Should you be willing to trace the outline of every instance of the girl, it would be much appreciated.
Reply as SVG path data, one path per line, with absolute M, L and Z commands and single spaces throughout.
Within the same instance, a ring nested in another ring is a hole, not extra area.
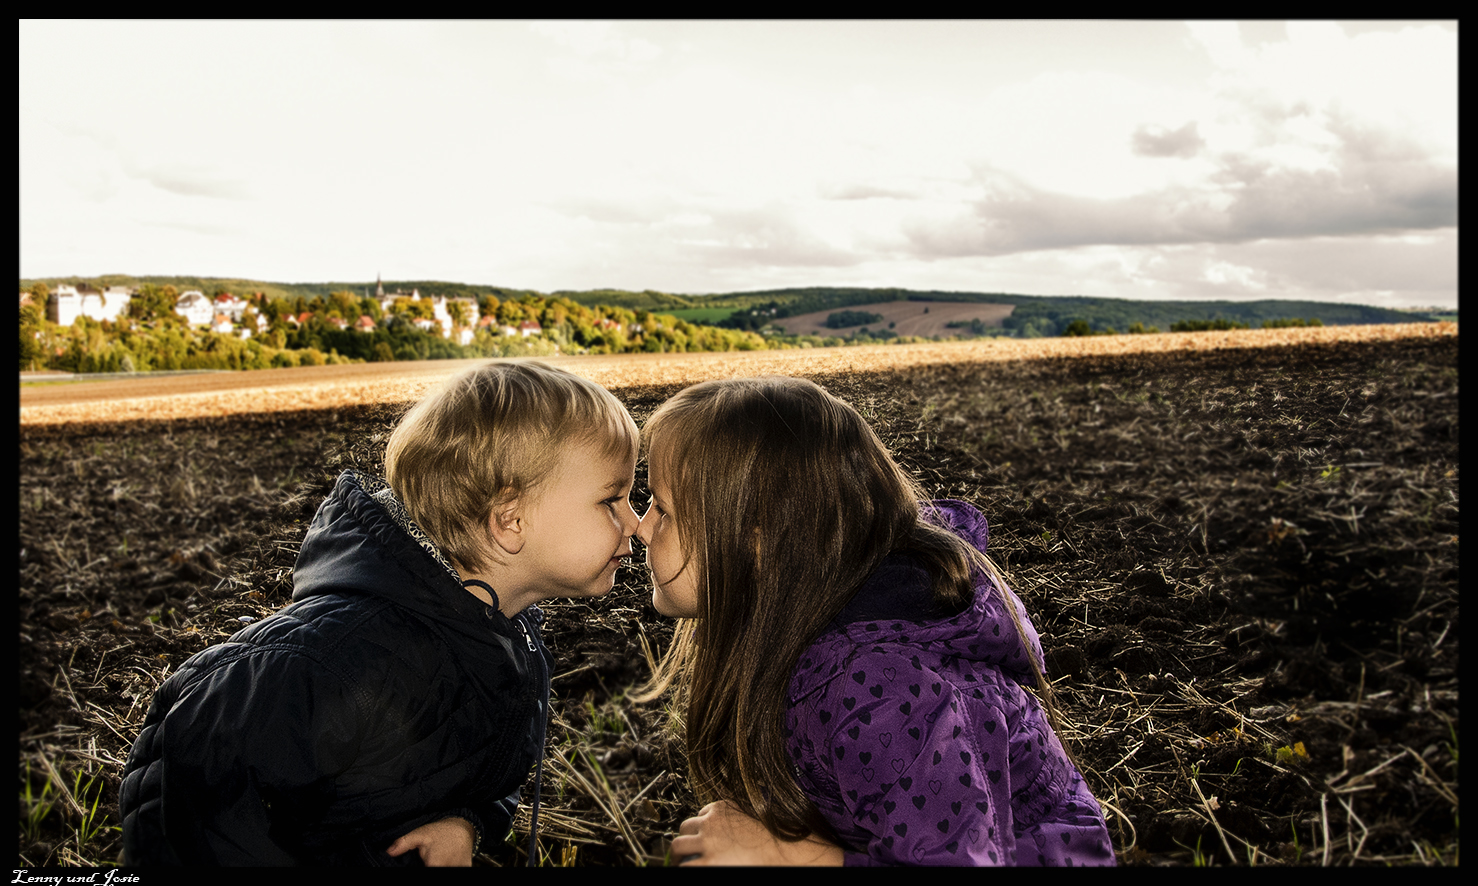
M 683 824 L 672 851 L 692 863 L 963 865 L 1114 864 L 1103 815 L 1031 690 L 1046 694 L 1039 640 L 1021 605 L 984 554 L 989 529 L 983 516 L 963 501 L 927 502 L 856 411 L 811 382 L 789 378 L 714 380 L 685 389 L 658 409 L 643 430 L 653 500 L 638 529 L 652 574 L 656 609 L 684 620 L 641 700 L 674 688 L 679 711 L 685 710 L 691 785 L 704 803 L 727 797 Z

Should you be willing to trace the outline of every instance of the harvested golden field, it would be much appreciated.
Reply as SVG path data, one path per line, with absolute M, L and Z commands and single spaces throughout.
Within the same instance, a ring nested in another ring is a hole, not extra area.
M 811 378 L 854 405 L 931 496 L 972 502 L 990 519 L 991 552 L 1013 582 L 1041 635 L 1068 744 L 1104 811 L 1123 866 L 1322 866 L 1455 865 L 1459 862 L 1458 329 L 1453 323 L 760 352 L 552 360 L 608 385 L 640 424 L 680 387 L 703 378 L 782 372 Z M 121 854 L 117 812 L 120 772 L 157 686 L 190 656 L 288 604 L 297 549 L 311 517 L 342 469 L 382 473 L 385 439 L 409 403 L 462 364 L 382 364 L 23 387 L 19 443 L 19 814 L 16 868 L 118 865 Z M 672 638 L 672 623 L 652 607 L 649 575 L 638 554 L 604 598 L 548 602 L 544 636 L 556 658 L 538 832 L 541 865 L 661 866 L 680 821 L 694 813 L 683 736 L 670 730 L 663 703 L 635 704 L 626 695 Z M 508 841 L 485 841 L 477 865 L 525 864 L 532 777 Z M 633 506 L 645 508 L 646 464 L 638 464 Z
M 933 364 L 988 362 L 1286 346 L 1296 344 L 1382 341 L 1399 338 L 1456 336 L 1456 323 L 1431 323 L 1030 339 L 995 339 L 940 343 L 743 352 L 554 357 L 543 359 L 612 388 L 651 385 L 688 384 L 710 378 L 773 374 L 800 375 L 886 371 Z M 56 424 L 73 422 L 155 420 L 333 408 L 418 400 L 432 385 L 481 361 L 460 360 L 361 364 L 155 377 L 22 385 L 20 424 Z

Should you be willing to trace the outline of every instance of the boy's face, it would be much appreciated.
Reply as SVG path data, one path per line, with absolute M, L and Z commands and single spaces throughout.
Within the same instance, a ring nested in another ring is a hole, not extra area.
M 652 495 L 651 502 L 639 525 L 638 536 L 646 548 L 648 565 L 653 583 L 653 606 L 663 615 L 680 618 L 692 618 L 698 615 L 696 567 L 691 561 L 684 567 L 684 555 L 676 524 L 671 514 L 670 492 L 659 464 L 653 461 L 649 464 L 648 481 Z
M 619 564 L 632 553 L 631 541 L 639 521 L 628 500 L 634 481 L 635 457 L 605 455 L 593 444 L 573 444 L 567 447 L 554 474 L 541 486 L 520 513 L 527 535 L 524 549 L 518 554 L 525 578 L 541 598 L 601 596 L 611 590 Z

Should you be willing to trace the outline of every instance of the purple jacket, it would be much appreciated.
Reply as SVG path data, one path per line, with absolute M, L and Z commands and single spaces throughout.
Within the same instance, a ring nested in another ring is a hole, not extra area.
M 791 682 L 786 727 L 800 785 L 843 839 L 847 865 L 1113 865 L 1116 860 L 1101 809 L 1051 729 L 1038 702 L 1021 688 L 1034 682 L 1023 649 L 998 592 L 981 579 L 972 606 L 954 616 L 933 615 L 927 572 L 905 556 L 889 555 L 821 636 L 802 654 Z M 986 519 L 966 502 L 934 501 L 949 527 L 984 551 L 989 537 Z M 1012 594 L 1036 661 L 1043 661 L 1039 639 L 1020 601 Z

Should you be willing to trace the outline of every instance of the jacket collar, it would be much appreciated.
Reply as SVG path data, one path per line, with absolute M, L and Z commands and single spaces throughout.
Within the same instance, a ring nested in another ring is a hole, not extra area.
M 887 555 L 880 565 L 871 573 L 851 599 L 828 626 L 827 631 L 857 622 L 888 620 L 922 621 L 948 615 L 934 603 L 929 573 L 914 558 L 906 554 L 895 553 Z

